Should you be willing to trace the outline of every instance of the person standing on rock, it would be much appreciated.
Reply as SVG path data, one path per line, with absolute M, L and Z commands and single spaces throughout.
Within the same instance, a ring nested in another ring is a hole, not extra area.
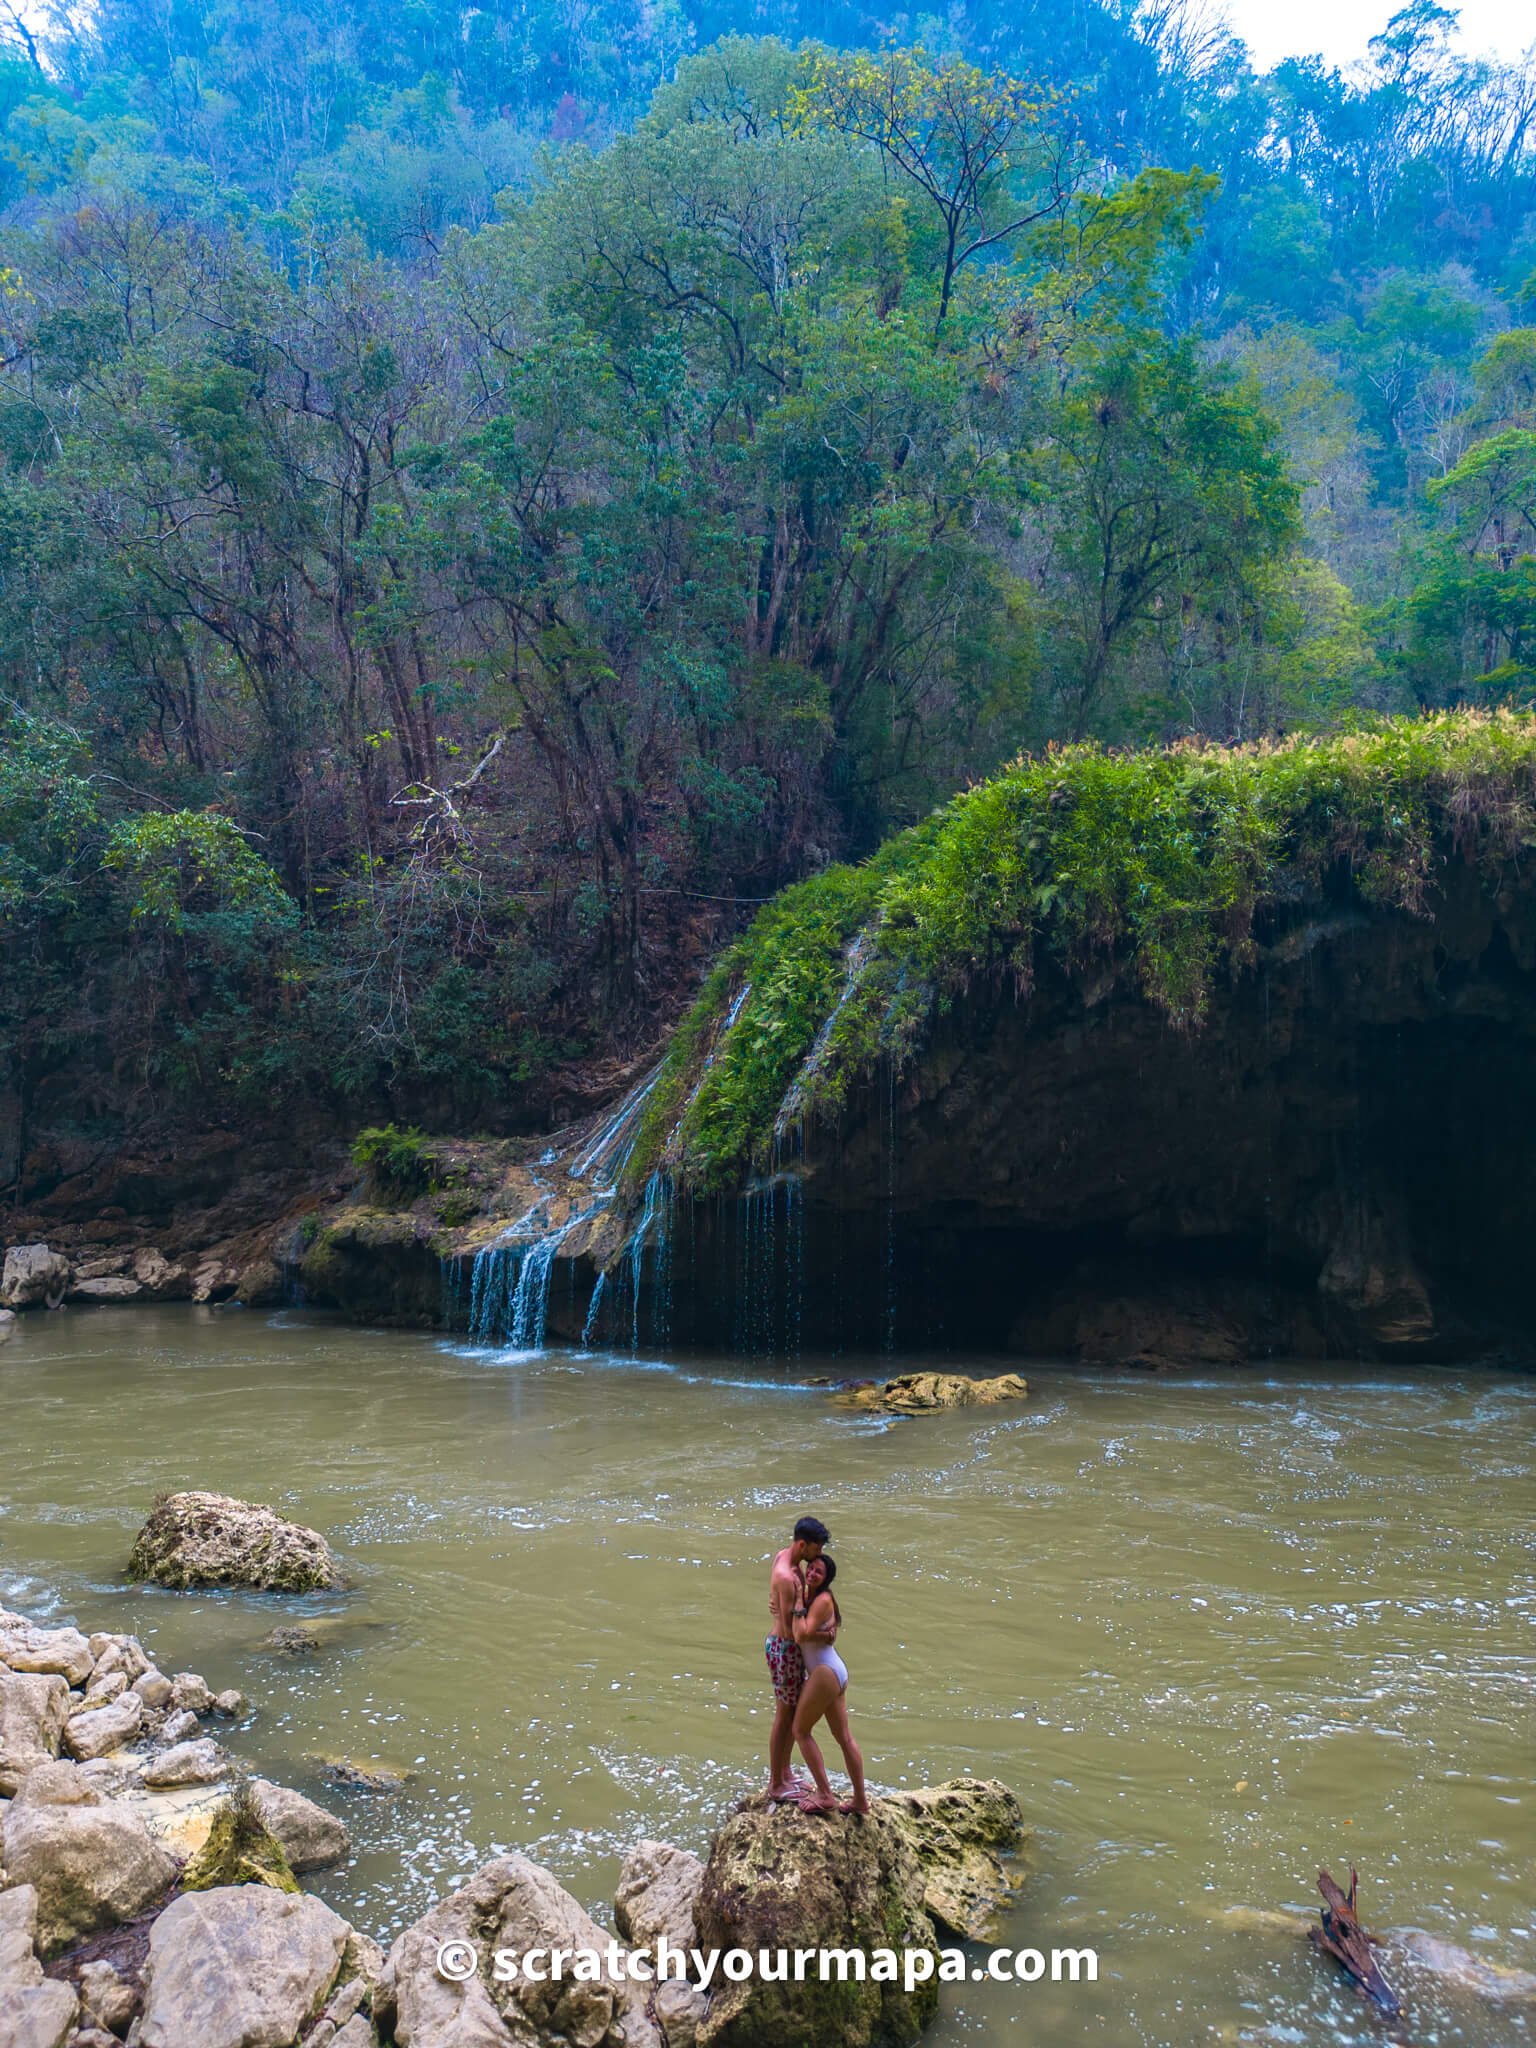
M 764 1645 L 775 1705 L 769 1748 L 770 1775 L 767 1796 L 778 1803 L 799 1799 L 802 1790 L 792 1771 L 795 1714 L 805 1676 L 805 1661 L 795 1633 L 795 1611 L 804 1605 L 804 1572 L 809 1563 L 821 1556 L 823 1546 L 830 1540 L 826 1526 L 813 1515 L 797 1520 L 791 1545 L 775 1554 L 770 1574 L 770 1630 Z
M 799 1801 L 806 1813 L 843 1812 L 866 1816 L 871 1810 L 865 1782 L 862 1755 L 849 1726 L 846 1698 L 848 1671 L 834 1644 L 843 1619 L 831 1588 L 838 1566 L 829 1553 L 807 1563 L 803 1604 L 795 1609 L 795 1632 L 802 1651 L 806 1673 L 794 1719 L 793 1733 L 813 1777 L 814 1790 Z M 842 1752 L 853 1789 L 853 1800 L 839 1803 L 831 1787 L 823 1755 L 812 1731 L 824 1718 Z

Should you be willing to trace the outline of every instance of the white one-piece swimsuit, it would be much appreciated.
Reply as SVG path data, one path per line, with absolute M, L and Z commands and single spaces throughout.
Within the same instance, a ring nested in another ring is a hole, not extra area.
M 835 1673 L 840 1693 L 846 1690 L 849 1675 L 845 1663 L 831 1644 L 806 1643 L 802 1645 L 802 1653 L 807 1673 L 818 1668 L 829 1668 Z

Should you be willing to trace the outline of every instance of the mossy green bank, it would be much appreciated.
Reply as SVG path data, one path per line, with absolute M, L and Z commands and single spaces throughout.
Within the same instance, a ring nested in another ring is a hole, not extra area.
M 886 1062 L 897 1073 L 920 1048 L 932 1023 L 977 983 L 1025 1000 L 1050 962 L 1085 984 L 1112 970 L 1181 1029 L 1199 1029 L 1217 982 L 1251 963 L 1261 909 L 1336 894 L 1386 913 L 1430 915 L 1439 872 L 1451 861 L 1501 865 L 1536 843 L 1536 718 L 1504 711 L 1393 719 L 1346 733 L 1231 748 L 1192 744 L 1131 753 L 1074 745 L 1018 762 L 889 842 L 865 865 L 833 867 L 783 892 L 720 959 L 673 1041 L 628 1170 L 632 1182 L 662 1168 L 693 1190 L 726 1189 L 772 1167 Z

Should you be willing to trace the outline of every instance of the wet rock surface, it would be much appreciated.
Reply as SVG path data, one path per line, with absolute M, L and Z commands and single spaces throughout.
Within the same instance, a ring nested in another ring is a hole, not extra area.
M 341 1571 L 325 1539 L 312 1529 L 286 1521 L 268 1507 L 205 1491 L 186 1491 L 160 1500 L 135 1541 L 129 1563 L 130 1575 L 176 1590 L 202 1586 L 243 1586 L 272 1591 L 301 1592 L 337 1588 L 342 1582 Z

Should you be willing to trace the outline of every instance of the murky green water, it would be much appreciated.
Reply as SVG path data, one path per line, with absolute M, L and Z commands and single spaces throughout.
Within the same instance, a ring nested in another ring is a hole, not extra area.
M 1469 1372 L 1293 1366 L 1188 1380 L 1037 1372 L 1027 1407 L 882 1426 L 783 1376 L 722 1361 L 674 1368 L 565 1353 L 503 1359 L 289 1313 L 270 1318 L 181 1308 L 31 1315 L 0 1353 L 0 1602 L 138 1630 L 163 1664 L 246 1689 L 261 1711 L 233 1746 L 347 1812 L 360 1850 L 316 1887 L 375 1934 L 387 1935 L 498 1849 L 519 1848 L 548 1864 L 590 1905 L 604 1908 L 622 1846 L 644 1832 L 701 1848 L 723 1804 L 760 1779 L 769 1712 L 761 1647 L 767 1559 L 798 1513 L 815 1507 L 834 1528 L 854 1721 L 877 1784 L 996 1774 L 1014 1786 L 1037 1829 L 1032 1878 L 1006 1930 L 1012 1946 L 1094 1945 L 1100 1983 L 949 1991 L 935 2044 L 1382 2041 L 1384 2032 L 1294 1937 L 1244 1926 L 1229 1908 L 1309 1907 L 1317 1865 L 1359 1863 L 1368 1925 L 1425 1928 L 1502 1967 L 1536 1968 L 1536 1730 L 1535 1380 Z M 127 1590 L 120 1575 L 132 1535 L 156 1492 L 191 1484 L 268 1500 L 331 1535 L 361 1580 L 350 1597 L 303 1603 Z M 1536 2036 L 1536 2007 L 1495 2006 L 1405 1963 L 1392 1967 L 1411 2009 L 1405 2041 L 1503 2048 Z M 395 1800 L 327 1792 L 307 1759 L 320 1752 L 379 1758 L 416 1773 Z M 337 1646 L 297 1664 L 260 1647 L 294 1608 L 350 1617 Z

